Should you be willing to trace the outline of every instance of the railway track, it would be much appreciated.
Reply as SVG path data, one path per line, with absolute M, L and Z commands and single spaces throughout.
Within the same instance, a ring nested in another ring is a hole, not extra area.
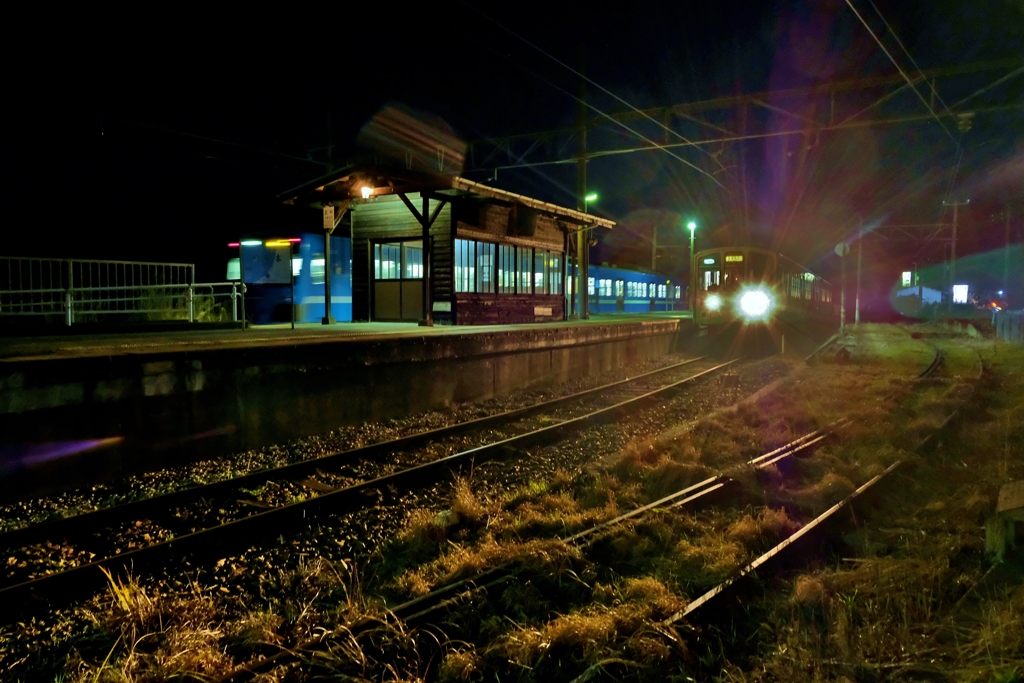
M 113 526 L 166 515 L 186 504 L 234 498 L 243 488 L 267 482 L 268 478 L 292 480 L 355 461 L 367 462 L 381 455 L 414 449 L 463 432 L 485 429 L 601 396 L 612 403 L 594 409 L 583 403 L 583 413 L 548 425 L 460 451 L 456 453 L 326 491 L 312 498 L 256 512 L 126 552 L 113 552 L 66 570 L 25 580 L 13 580 L 0 588 L 0 618 L 8 619 L 34 607 L 42 607 L 56 601 L 70 600 L 101 588 L 107 580 L 104 572 L 118 572 L 128 568 L 137 573 L 154 571 L 186 556 L 200 560 L 252 546 L 296 528 L 303 528 L 319 515 L 341 512 L 364 505 L 368 493 L 411 483 L 418 485 L 438 480 L 453 468 L 478 461 L 496 458 L 533 445 L 553 442 L 574 431 L 658 400 L 687 384 L 736 364 L 740 358 L 722 363 L 653 389 L 644 382 L 704 359 L 698 358 L 525 408 L 277 468 L 17 530 L 0 535 L 0 547 L 19 548 L 47 542 L 80 543 Z
M 802 539 L 819 533 L 842 512 L 850 510 L 853 505 L 866 494 L 871 491 L 899 468 L 906 465 L 907 459 L 901 459 L 890 464 L 887 468 L 858 487 L 854 491 L 803 526 L 796 532 L 741 568 L 727 579 L 692 601 L 686 607 L 662 622 L 662 626 L 669 626 L 693 616 L 710 602 L 727 591 L 738 583 L 751 576 L 765 565 L 797 546 Z M 943 351 L 932 343 L 921 340 L 934 350 L 934 356 L 929 365 L 915 378 L 919 382 L 931 377 L 943 362 Z M 918 452 L 925 448 L 958 414 L 959 408 L 947 416 L 935 431 L 925 437 L 912 450 Z M 979 377 L 982 370 L 979 365 Z
M 572 535 L 559 539 L 567 544 L 581 548 L 592 545 L 602 533 L 652 512 L 678 509 L 706 498 L 735 483 L 730 474 L 745 468 L 763 470 L 788 458 L 804 455 L 849 423 L 844 418 L 828 427 L 810 432 L 784 445 L 754 458 L 741 465 L 683 488 L 648 504 L 641 506 Z M 390 617 L 401 620 L 407 627 L 439 622 L 434 618 L 452 608 L 485 596 L 489 590 L 515 580 L 515 572 L 504 566 L 490 568 L 478 574 L 440 587 L 425 595 L 394 606 L 388 610 Z M 239 683 L 294 659 L 301 653 L 306 655 L 324 648 L 323 639 L 318 639 L 296 644 L 253 665 L 243 665 L 227 676 L 218 679 L 218 683 Z M 376 619 L 368 619 L 348 626 L 348 631 L 353 637 L 380 624 Z
M 439 588 L 426 595 L 395 606 L 389 610 L 389 616 L 402 622 L 407 628 L 441 623 L 451 610 L 463 608 L 468 604 L 477 604 L 492 592 L 517 579 L 516 573 L 505 567 L 494 567 L 474 576 Z M 851 494 L 806 524 L 799 530 L 736 571 L 726 580 L 689 603 L 685 608 L 661 622 L 661 626 L 668 627 L 687 619 L 692 619 L 717 597 L 776 558 L 797 546 L 802 539 L 810 538 L 821 531 L 841 511 L 847 508 L 906 462 L 901 460 L 860 486 Z M 734 482 L 728 471 L 688 486 L 660 499 L 560 540 L 580 548 L 586 548 L 606 532 L 612 532 L 614 528 L 656 510 L 660 512 L 683 507 L 709 497 Z M 826 428 L 808 433 L 781 447 L 763 454 L 746 462 L 744 468 L 765 469 L 810 450 L 850 422 L 844 418 Z M 221 683 L 244 681 L 288 661 L 323 650 L 328 646 L 322 639 L 298 644 L 255 665 L 243 666 L 220 680 Z M 931 362 L 918 376 L 918 380 L 928 379 L 941 366 L 943 358 L 941 350 L 931 344 L 935 352 Z M 380 625 L 378 621 L 352 624 L 350 632 L 353 636 Z M 578 683 L 590 678 L 592 671 L 572 681 Z M 917 446 L 922 449 L 935 435 L 930 435 Z M 955 417 L 955 413 L 948 417 L 938 429 L 943 428 Z

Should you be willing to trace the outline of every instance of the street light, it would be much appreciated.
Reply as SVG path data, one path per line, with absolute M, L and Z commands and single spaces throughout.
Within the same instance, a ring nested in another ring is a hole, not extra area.
M 697 226 L 696 222 L 691 220 L 686 224 L 690 232 L 690 260 L 689 279 L 690 281 L 687 294 L 689 307 L 691 315 L 695 315 L 695 307 L 694 296 L 696 287 L 695 286 L 696 282 L 694 270 L 695 263 L 694 254 L 695 231 Z

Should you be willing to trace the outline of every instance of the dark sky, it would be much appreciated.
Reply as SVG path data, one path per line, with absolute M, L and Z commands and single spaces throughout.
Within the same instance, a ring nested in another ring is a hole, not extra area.
M 651 107 L 739 93 L 783 89 L 896 71 L 844 0 L 722 2 L 630 3 L 531 2 L 397 6 L 342 2 L 317 9 L 220 13 L 141 5 L 132 12 L 87 8 L 14 14 L 6 30 L 4 194 L 8 231 L 4 253 L 197 262 L 203 279 L 220 279 L 225 242 L 250 229 L 272 229 L 291 218 L 279 209 L 275 194 L 324 172 L 329 140 L 334 163 L 353 157 L 360 128 L 384 105 L 396 104 L 441 117 L 464 140 L 572 126 L 579 105 L 563 91 L 579 93 L 579 77 L 526 43 L 532 43 L 637 107 Z M 621 223 L 602 239 L 597 260 L 642 264 L 651 227 L 658 223 L 665 243 L 689 216 L 699 220 L 702 246 L 737 241 L 770 244 L 826 270 L 834 268 L 825 254 L 860 224 L 943 221 L 942 199 L 972 197 L 961 250 L 984 253 L 1003 238 L 999 213 L 1009 204 L 1024 216 L 1024 109 L 978 114 L 965 134 L 947 121 L 955 141 L 934 121 L 821 135 L 772 137 L 675 154 L 714 176 L 722 186 L 663 151 L 600 158 L 589 164 L 589 186 L 602 197 L 592 209 Z M 998 59 L 1024 60 L 1024 5 L 1017 0 L 978 0 L 974 2 L 874 0 L 877 7 L 923 70 Z M 568 165 L 499 171 L 495 185 L 566 205 L 574 205 L 575 169 Z M 1018 67 L 1007 66 L 938 84 L 948 105 Z M 853 2 L 909 73 L 916 71 L 867 0 Z M 1022 103 L 1023 74 L 973 101 L 988 106 Z M 591 150 L 643 144 L 621 129 L 605 125 L 591 132 Z M 748 132 L 777 132 L 786 120 L 764 109 L 750 113 Z M 885 115 L 926 113 L 924 106 L 907 92 L 880 108 Z M 822 117 L 820 100 L 775 102 L 810 119 Z M 627 107 L 589 86 L 587 100 L 601 111 L 620 112 Z M 708 113 L 709 121 L 735 131 L 738 112 Z M 917 248 L 875 242 L 875 260 Z M 715 132 L 676 121 L 676 131 L 691 137 Z M 685 251 L 667 251 L 664 268 L 671 271 Z M 493 172 L 480 168 L 466 175 L 486 181 Z M 658 132 L 648 124 L 636 124 L 646 136 Z M 865 107 L 882 92 L 862 94 Z M 934 249 L 917 257 L 942 258 Z

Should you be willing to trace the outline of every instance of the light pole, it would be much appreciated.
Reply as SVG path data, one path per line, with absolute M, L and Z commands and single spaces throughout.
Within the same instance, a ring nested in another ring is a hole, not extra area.
M 691 315 L 695 315 L 695 285 L 696 281 L 694 269 L 695 265 L 694 250 L 696 222 L 691 220 L 686 224 L 690 232 L 690 247 L 689 282 L 687 294 L 689 308 Z
M 570 307 L 576 319 L 587 319 L 589 302 L 580 285 L 586 288 L 585 271 L 589 265 L 583 262 L 584 256 L 589 257 L 589 235 L 584 233 L 588 230 L 585 224 L 576 233 L 576 254 L 573 263 L 573 273 L 570 279 L 573 289 L 570 299 Z M 589 214 L 589 203 L 596 201 L 598 197 L 597 193 L 586 193 L 583 198 L 583 213 Z

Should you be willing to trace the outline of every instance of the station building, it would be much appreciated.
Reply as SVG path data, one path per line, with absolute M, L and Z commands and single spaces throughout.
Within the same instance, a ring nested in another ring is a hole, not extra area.
M 456 325 L 563 321 L 575 301 L 577 278 L 582 275 L 573 264 L 577 252 L 585 255 L 590 230 L 613 227 L 615 222 L 452 175 L 437 175 L 355 164 L 282 194 L 284 203 L 320 210 L 326 235 L 338 231 L 351 240 L 352 321 L 417 321 L 427 326 L 437 322 Z M 343 273 L 347 267 L 335 268 L 330 254 L 325 254 L 328 273 Z

